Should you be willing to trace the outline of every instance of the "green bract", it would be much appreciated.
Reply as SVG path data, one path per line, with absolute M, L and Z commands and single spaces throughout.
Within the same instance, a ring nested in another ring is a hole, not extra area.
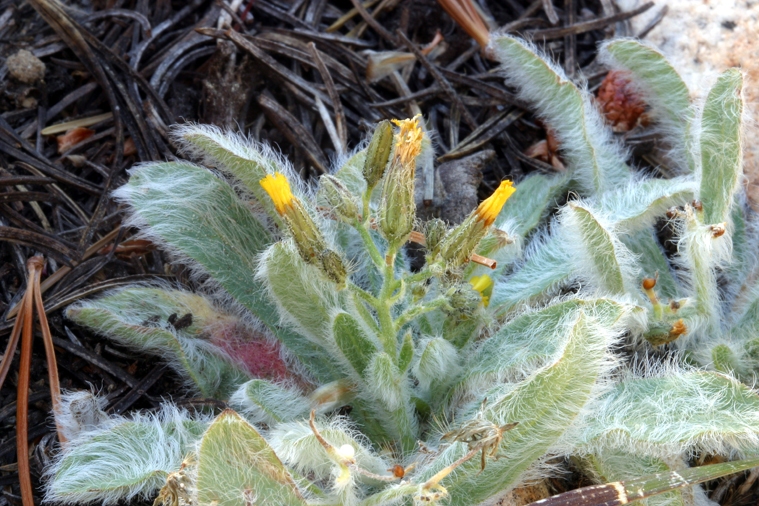
M 688 457 L 700 452 L 749 457 L 759 454 L 759 397 L 753 389 L 759 356 L 759 270 L 752 254 L 758 243 L 754 220 L 741 201 L 742 76 L 736 69 L 722 73 L 700 106 L 693 106 L 681 78 L 658 52 L 632 40 L 612 41 L 601 47 L 604 62 L 626 73 L 667 146 L 673 178 L 651 178 L 636 173 L 587 93 L 523 40 L 500 36 L 491 43 L 507 80 L 558 138 L 568 171 L 560 175 L 532 174 L 518 184 L 513 199 L 506 183 L 454 230 L 438 220 L 425 226 L 414 222 L 413 187 L 416 158 L 431 159 L 424 132 L 413 120 L 379 124 L 370 144 L 314 189 L 295 185 L 299 176 L 270 149 L 211 127 L 185 124 L 173 136 L 187 154 L 219 169 L 217 173 L 185 161 L 137 166 L 116 196 L 130 209 L 131 223 L 204 280 L 202 295 L 158 284 L 126 288 L 68 308 L 67 317 L 127 346 L 161 355 L 184 381 L 189 393 L 226 400 L 231 407 L 216 418 L 166 407 L 156 414 L 111 419 L 99 411 L 88 419 L 78 408 L 82 395 L 68 397 L 61 422 L 71 439 L 48 470 L 47 500 L 72 503 L 157 495 L 167 505 L 376 505 L 444 502 L 456 506 L 471 506 L 549 472 L 541 463 L 553 456 L 575 456 L 595 479 L 639 484 L 635 498 L 658 493 L 655 505 L 692 505 L 701 491 L 678 489 L 673 476 L 689 476 L 679 485 L 706 480 L 712 472 L 687 470 Z M 402 243 L 409 237 L 428 234 L 426 265 L 412 272 Z M 666 219 L 678 252 L 666 253 L 658 233 Z M 500 260 L 495 270 L 467 261 L 473 251 Z M 749 460 L 719 472 L 753 465 Z M 652 353 L 664 344 L 671 354 Z

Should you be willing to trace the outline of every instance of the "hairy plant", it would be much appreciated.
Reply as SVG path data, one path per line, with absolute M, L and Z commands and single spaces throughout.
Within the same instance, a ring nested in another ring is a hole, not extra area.
M 144 164 L 133 169 L 128 183 L 115 194 L 131 212 L 131 224 L 195 272 L 199 293 L 156 284 L 126 288 L 68 308 L 67 317 L 118 342 L 164 356 L 192 393 L 227 400 L 231 408 L 214 418 L 167 406 L 157 414 L 110 418 L 99 411 L 97 399 L 67 398 L 59 423 L 70 437 L 48 472 L 47 500 L 71 503 L 155 496 L 165 504 L 219 504 L 368 505 L 442 502 L 468 506 L 552 472 L 554 457 L 575 457 L 598 481 L 621 481 L 589 496 L 675 505 L 706 504 L 701 490 L 677 488 L 758 464 L 754 459 L 690 473 L 689 458 L 705 453 L 747 458 L 759 454 L 759 396 L 752 388 L 759 351 L 759 298 L 754 221 L 741 201 L 742 76 L 736 69 L 721 74 L 701 104 L 692 105 L 684 82 L 658 52 L 633 40 L 615 40 L 601 47 L 603 58 L 649 107 L 647 114 L 667 147 L 668 177 L 649 177 L 635 170 L 589 95 L 526 42 L 510 37 L 495 37 L 489 47 L 503 64 L 504 76 L 556 136 L 567 170 L 557 175 L 533 174 L 514 186 L 506 180 L 459 225 L 415 221 L 414 188 L 416 163 L 431 159 L 431 147 L 419 118 L 378 124 L 370 142 L 312 188 L 302 183 L 290 165 L 268 147 L 208 126 L 175 126 L 174 137 L 187 156 L 215 169 L 180 161 Z M 425 239 L 425 265 L 412 271 L 405 243 Z M 677 244 L 677 253 L 666 253 L 660 240 L 664 236 Z M 481 265 L 470 261 L 483 256 L 499 261 Z

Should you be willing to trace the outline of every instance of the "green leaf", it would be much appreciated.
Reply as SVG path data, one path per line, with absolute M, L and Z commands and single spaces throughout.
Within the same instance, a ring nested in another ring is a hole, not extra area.
M 262 422 L 272 426 L 277 423 L 288 422 L 307 415 L 311 404 L 308 398 L 303 395 L 296 387 L 276 384 L 262 379 L 254 379 L 242 384 L 228 402 L 233 407 L 239 412 L 246 416 L 249 421 L 256 422 Z
M 205 420 L 189 420 L 187 413 L 166 405 L 158 414 L 146 415 L 135 415 L 130 419 L 120 417 L 109 420 L 106 426 L 83 434 L 65 446 L 47 471 L 51 479 L 47 484 L 46 500 L 62 503 L 86 503 L 93 502 L 114 503 L 118 501 L 128 502 L 135 497 L 148 498 L 165 484 L 168 474 L 178 470 L 185 456 L 201 436 L 208 424 Z
M 505 203 L 496 221 L 496 227 L 500 228 L 509 221 L 514 221 L 516 225 L 516 232 L 524 238 L 537 227 L 548 215 L 551 210 L 555 207 L 558 200 L 567 187 L 568 179 L 565 174 L 553 176 L 548 176 L 541 174 L 533 174 L 518 183 L 515 192 Z
M 641 477 L 663 472 L 668 472 L 672 470 L 666 463 L 656 457 L 640 456 L 626 452 L 610 450 L 588 457 L 601 483 L 614 482 Z M 693 494 L 703 494 L 702 490 L 681 489 L 660 494 L 640 501 L 643 506 L 688 506 L 694 504 Z M 683 463 L 678 467 L 682 468 L 687 465 Z
M 600 114 L 591 101 L 587 92 L 581 91 L 570 81 L 558 67 L 537 55 L 534 47 L 521 40 L 507 36 L 501 36 L 493 40 L 493 49 L 504 70 L 504 76 L 509 84 L 516 86 L 520 97 L 533 105 L 538 113 L 555 132 L 563 155 L 575 181 L 589 194 L 602 193 L 628 180 L 630 175 L 623 153 L 615 143 L 608 129 L 604 128 Z
M 268 232 L 236 195 L 231 187 L 204 169 L 191 164 L 171 162 L 143 165 L 134 171 L 128 184 L 118 190 L 115 194 L 130 206 L 137 221 L 150 227 L 146 231 L 155 242 L 163 243 L 176 256 L 209 275 L 241 304 L 256 315 L 303 363 L 314 375 L 326 381 L 334 377 L 336 372 L 326 359 L 323 351 L 291 330 L 279 325 L 280 319 L 275 306 L 267 297 L 262 283 L 255 278 L 257 256 L 269 245 L 272 240 Z
M 277 305 L 281 316 L 292 325 L 303 335 L 312 341 L 322 346 L 326 344 L 331 322 L 329 309 L 340 304 L 333 285 L 324 282 L 310 270 L 311 268 L 302 259 L 290 241 L 274 243 L 261 258 L 259 276 L 264 281 Z
M 275 210 L 273 202 L 260 185 L 260 181 L 268 174 L 277 171 L 288 173 L 278 164 L 279 156 L 266 145 L 255 143 L 232 132 L 224 132 L 217 127 L 208 125 L 182 124 L 172 127 L 172 135 L 182 147 L 181 151 L 202 159 L 205 165 L 218 168 L 231 175 L 240 182 L 254 195 L 256 199 L 279 224 L 280 217 Z
M 600 211 L 604 213 L 609 221 L 617 227 L 634 231 L 651 226 L 656 219 L 664 215 L 666 209 L 672 206 L 680 206 L 692 200 L 696 194 L 697 186 L 690 176 L 671 179 L 660 179 L 656 178 L 648 179 L 605 193 L 600 197 L 598 205 Z
M 550 497 L 542 501 L 541 506 L 563 506 L 569 504 L 581 504 L 585 506 L 622 506 L 626 504 L 680 488 L 712 480 L 759 466 L 759 459 L 747 459 L 736 461 L 685 469 L 678 471 L 665 472 L 625 481 L 580 488 Z
M 256 429 L 231 410 L 226 410 L 214 421 L 203 436 L 198 455 L 197 474 L 198 504 L 216 504 L 220 506 L 247 506 L 251 504 L 269 504 L 305 506 L 306 502 L 296 486 L 291 476 L 272 449 Z
M 493 292 L 491 296 L 489 308 L 496 316 L 500 316 L 521 303 L 529 303 L 540 297 L 549 294 L 570 280 L 572 268 L 570 255 L 561 238 L 556 234 L 545 239 L 535 238 L 526 254 L 526 261 L 512 274 L 497 281 L 494 285 Z
M 577 202 L 571 202 L 562 210 L 561 221 L 564 230 L 565 248 L 573 250 L 572 260 L 576 272 L 583 277 L 591 280 L 593 284 L 612 294 L 622 294 L 634 278 L 633 269 L 628 260 L 629 253 L 624 245 L 619 240 L 615 232 L 608 223 L 604 223 L 589 207 Z
M 419 387 L 423 390 L 429 390 L 433 397 L 438 397 L 435 393 L 446 392 L 449 385 L 456 380 L 461 370 L 460 357 L 457 347 L 444 338 L 434 338 L 427 341 L 414 368 L 414 375 L 419 381 Z
M 617 338 L 618 333 L 610 330 L 599 320 L 582 311 L 554 337 L 562 343 L 561 349 L 550 363 L 539 369 L 519 383 L 503 385 L 488 394 L 488 405 L 484 411 L 484 419 L 497 425 L 519 422 L 515 428 L 504 433 L 499 452 L 508 457 L 489 461 L 482 471 L 479 458 L 471 459 L 457 468 L 456 472 L 445 478 L 441 483 L 449 491 L 452 506 L 467 506 L 481 502 L 496 493 L 514 486 L 525 471 L 548 450 L 574 421 L 588 401 L 599 377 L 608 372 L 606 354 Z M 444 450 L 423 476 L 429 477 L 468 452 L 465 444 L 457 443 Z
M 359 324 L 357 320 L 347 313 L 340 313 L 335 318 L 333 325 L 333 333 L 336 345 L 340 350 L 359 378 L 366 378 L 366 371 L 372 357 L 378 350 L 377 346 L 367 335 L 363 327 Z
M 664 456 L 697 450 L 711 453 L 728 454 L 734 450 L 756 451 L 759 444 L 759 396 L 748 387 L 722 374 L 698 371 L 683 373 L 672 373 L 669 377 L 628 379 L 622 381 L 595 403 L 579 442 L 591 451 L 611 447 L 637 453 L 645 452 Z
M 480 391 L 505 381 L 515 381 L 523 378 L 526 371 L 531 371 L 544 366 L 559 353 L 564 345 L 566 331 L 577 319 L 580 312 L 591 314 L 603 325 L 612 329 L 618 322 L 623 310 L 623 305 L 607 299 L 573 299 L 522 315 L 505 324 L 478 349 L 470 357 L 464 366 L 465 376 L 453 390 Z
M 219 313 L 203 297 L 182 291 L 140 287 L 132 287 L 95 300 L 85 301 L 69 308 L 65 315 L 70 319 L 126 346 L 162 357 L 185 380 L 189 379 L 191 389 L 207 398 L 226 398 L 242 383 L 249 379 L 249 375 L 211 343 L 213 327 L 221 325 L 235 327 L 239 322 L 233 317 Z M 167 321 L 170 314 L 182 316 L 190 313 L 194 319 L 191 326 L 176 331 Z
M 708 93 L 701 120 L 700 144 L 701 152 L 701 176 L 699 198 L 703 204 L 704 224 L 715 224 L 727 221 L 735 192 L 739 189 L 739 180 L 742 174 L 742 149 L 741 144 L 743 105 L 742 95 L 743 77 L 740 69 L 729 69 L 721 75 Z
M 403 373 L 405 373 L 410 365 L 412 360 L 414 356 L 414 347 L 413 336 L 411 332 L 407 332 L 404 338 L 399 355 L 399 370 Z
M 414 449 L 418 435 L 418 427 L 412 403 L 410 401 L 410 389 L 408 377 L 400 372 L 393 359 L 386 352 L 378 352 L 373 357 L 366 374 L 367 378 L 367 388 L 374 402 L 369 407 L 380 419 L 385 420 L 385 428 L 407 453 Z
M 358 152 L 354 155 L 335 173 L 335 177 L 339 179 L 354 195 L 358 196 L 363 195 L 366 190 L 366 182 L 362 171 L 366 156 L 366 151 L 365 149 Z
M 654 235 L 653 230 L 647 228 L 636 232 L 627 234 L 620 234 L 619 239 L 637 258 L 637 264 L 641 272 L 641 277 L 654 277 L 658 275 L 655 291 L 660 298 L 675 299 L 679 298 L 679 289 L 671 270 L 669 262 L 665 256 L 657 239 Z
M 659 51 L 638 41 L 625 39 L 610 41 L 601 47 L 599 53 L 602 59 L 614 69 L 629 72 L 631 76 L 631 84 L 641 93 L 643 100 L 648 104 L 647 112 L 653 120 L 662 125 L 670 138 L 670 142 L 677 156 L 682 159 L 692 173 L 695 169 L 695 162 L 689 152 L 691 143 L 690 130 L 693 114 L 690 104 L 689 91 L 679 74 Z

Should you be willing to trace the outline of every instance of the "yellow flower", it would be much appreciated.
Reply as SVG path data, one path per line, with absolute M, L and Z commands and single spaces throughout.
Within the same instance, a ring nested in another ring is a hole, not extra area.
M 400 127 L 400 132 L 396 136 L 396 154 L 400 159 L 402 164 L 405 165 L 412 163 L 421 151 L 421 143 L 425 134 L 419 124 L 419 117 L 422 115 L 418 115 L 413 118 L 402 120 L 392 120 L 394 124 Z
M 276 172 L 275 175 L 268 174 L 260 183 L 264 190 L 268 193 L 274 204 L 278 214 L 283 215 L 287 206 L 291 206 L 294 197 L 291 191 L 289 183 L 283 174 Z
M 475 212 L 478 221 L 484 222 L 486 227 L 492 225 L 507 200 L 516 190 L 513 186 L 513 182 L 508 180 L 504 180 L 493 194 L 479 205 Z
M 492 293 L 493 286 L 493 282 L 491 278 L 487 275 L 486 275 L 472 277 L 469 281 L 473 289 L 479 292 L 482 298 L 482 301 L 485 306 L 488 306 L 489 302 L 489 298 Z

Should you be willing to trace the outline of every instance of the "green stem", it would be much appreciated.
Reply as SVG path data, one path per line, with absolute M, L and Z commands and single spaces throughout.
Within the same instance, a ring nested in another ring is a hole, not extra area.
M 370 293 L 349 280 L 347 280 L 347 288 L 352 292 L 374 308 L 377 310 L 381 302 Z
M 383 283 L 378 298 L 377 311 L 381 329 L 381 337 L 385 352 L 392 357 L 397 357 L 396 350 L 397 345 L 396 332 L 396 327 L 391 315 L 392 299 L 392 294 L 398 284 L 395 279 L 394 274 L 394 260 L 396 253 L 396 249 L 391 246 L 388 250 L 386 258 L 391 261 L 383 262 Z
M 377 268 L 382 270 L 385 263 L 382 255 L 377 248 L 367 228 L 363 223 L 356 220 L 353 227 L 358 231 L 371 258 Z
M 370 216 L 370 203 L 371 195 L 373 188 L 368 188 L 364 193 L 362 197 L 363 206 L 363 210 L 361 219 L 361 223 L 365 225 L 368 221 Z
M 420 315 L 438 308 L 446 304 L 449 300 L 445 297 L 441 297 L 428 303 L 411 308 L 400 315 L 395 321 L 396 328 L 399 329 L 404 325 Z
M 425 281 L 430 278 L 434 275 L 434 270 L 428 265 L 425 269 L 405 278 L 405 282 L 409 285 L 413 284 L 418 282 Z
M 364 303 L 369 304 L 376 312 L 377 304 L 374 303 L 379 301 L 371 295 L 371 294 L 351 283 L 347 286 L 352 290 L 357 298 L 354 298 L 354 303 L 358 312 L 366 324 L 378 335 L 381 333 L 379 327 Z

